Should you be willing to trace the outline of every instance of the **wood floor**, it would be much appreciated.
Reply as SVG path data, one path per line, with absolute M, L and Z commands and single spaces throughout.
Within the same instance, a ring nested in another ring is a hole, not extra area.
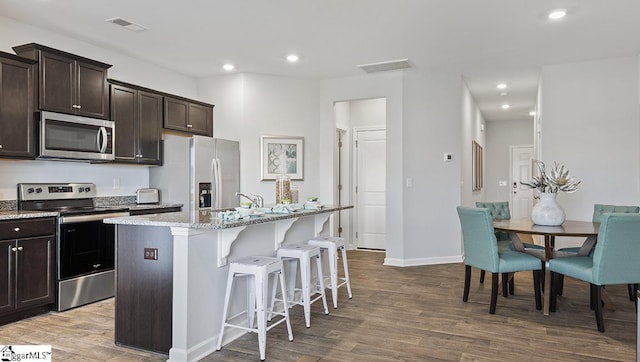
M 464 267 L 460 264 L 397 268 L 382 265 L 384 253 L 350 251 L 348 255 L 353 289 L 353 299 L 347 299 L 346 290 L 340 290 L 338 310 L 330 308 L 330 315 L 324 315 L 319 301 L 312 306 L 311 328 L 305 328 L 302 307 L 296 305 L 291 312 L 294 342 L 287 341 L 285 325 L 280 325 L 269 332 L 267 339 L 267 360 L 272 361 L 584 361 L 633 361 L 636 357 L 636 316 L 633 303 L 628 300 L 626 286 L 611 286 L 606 288 L 618 310 L 604 312 L 606 333 L 597 332 L 593 312 L 589 310 L 588 285 L 567 278 L 557 312 L 547 317 L 535 309 L 531 273 L 517 273 L 515 296 L 508 298 L 499 297 L 496 315 L 489 315 L 490 283 L 478 284 L 478 271 L 474 272 L 469 302 L 462 303 Z M 112 299 L 61 313 L 52 313 L 0 327 L 0 344 L 52 344 L 54 361 L 161 361 L 164 357 L 114 345 L 113 312 L 114 304 Z M 203 359 L 207 361 L 236 361 L 259 360 L 256 334 L 248 334 Z

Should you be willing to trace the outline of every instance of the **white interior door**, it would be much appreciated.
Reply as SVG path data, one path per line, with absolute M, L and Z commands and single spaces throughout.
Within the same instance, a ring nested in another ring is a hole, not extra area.
M 520 181 L 527 182 L 531 180 L 534 155 L 533 146 L 511 146 L 511 205 L 512 219 L 523 218 L 527 218 L 531 214 L 531 210 L 533 206 L 533 190 L 528 187 L 521 184 Z
M 386 250 L 386 232 L 385 228 L 386 212 L 385 198 L 386 190 L 386 132 L 383 128 L 373 130 L 356 130 L 354 134 L 354 141 L 356 160 L 356 184 L 355 188 L 356 202 L 355 208 L 356 218 L 356 244 L 358 248 Z

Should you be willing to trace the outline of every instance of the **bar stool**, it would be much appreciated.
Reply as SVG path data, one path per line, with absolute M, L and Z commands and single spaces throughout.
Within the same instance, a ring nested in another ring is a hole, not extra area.
M 318 236 L 308 242 L 309 245 L 319 246 L 323 251 L 326 250 L 329 258 L 330 286 L 331 287 L 333 304 L 334 308 L 337 308 L 337 291 L 339 287 L 346 285 L 349 299 L 352 298 L 348 268 L 347 257 L 344 238 L 327 236 Z M 343 262 L 344 278 L 339 278 L 337 261 L 338 255 L 337 250 L 340 249 Z M 339 280 L 343 281 L 339 284 L 338 284 Z
M 265 360 L 266 342 L 266 332 L 282 322 L 286 323 L 289 341 L 294 341 L 289 317 L 287 301 L 283 300 L 284 311 L 279 313 L 267 309 L 267 300 L 269 279 L 273 274 L 273 283 L 277 285 L 279 280 L 282 294 L 285 294 L 285 280 L 283 272 L 283 262 L 277 258 L 258 256 L 254 256 L 239 260 L 230 264 L 227 282 L 222 324 L 216 349 L 220 351 L 225 327 L 231 327 L 258 333 L 260 360 Z M 248 277 L 247 284 L 247 318 L 248 322 L 246 326 L 232 323 L 227 318 L 232 287 L 236 277 Z M 267 312 L 284 317 L 267 325 Z M 254 326 L 254 319 L 257 315 L 257 326 Z M 254 283 L 251 283 L 252 278 Z
M 326 299 L 322 266 L 321 252 L 318 246 L 299 244 L 300 245 L 283 246 L 277 250 L 277 257 L 288 263 L 289 270 L 285 278 L 289 281 L 288 292 L 286 299 L 289 305 L 294 304 L 303 305 L 304 310 L 306 328 L 310 327 L 311 304 L 316 301 L 321 299 L 324 307 L 324 314 L 329 313 Z M 317 283 L 313 283 L 313 290 L 311 284 L 311 259 L 315 259 L 317 274 Z M 296 288 L 298 263 L 300 266 L 300 271 L 301 289 Z M 276 287 L 274 284 L 272 300 L 275 300 L 276 291 Z M 295 292 L 300 290 L 300 297 L 296 299 Z M 315 294 L 319 295 L 312 299 Z

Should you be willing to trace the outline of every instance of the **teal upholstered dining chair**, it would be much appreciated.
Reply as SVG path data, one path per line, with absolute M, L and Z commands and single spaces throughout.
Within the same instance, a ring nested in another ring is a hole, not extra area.
M 640 264 L 636 258 L 640 253 L 640 214 L 622 213 L 604 213 L 602 217 L 596 244 L 592 255 L 556 258 L 549 260 L 549 267 L 552 274 L 552 280 L 551 311 L 555 310 L 557 295 L 558 276 L 563 275 L 591 283 L 591 306 L 595 311 L 597 327 L 600 332 L 604 332 L 601 297 L 602 287 L 606 285 L 625 284 L 632 284 L 634 296 L 640 282 Z
M 489 209 L 491 215 L 494 220 L 510 220 L 511 218 L 509 203 L 508 201 L 502 201 L 498 202 L 475 202 L 476 207 Z M 501 231 L 496 231 L 496 237 L 499 250 L 514 250 L 509 233 Z M 509 277 L 503 274 L 503 296 L 507 297 L 506 288 L 508 283 L 511 294 L 513 294 L 514 286 L 513 278 L 509 279 Z M 524 247 L 530 249 L 535 249 L 544 250 L 544 246 L 527 243 L 523 243 Z M 480 283 L 484 283 L 485 273 L 483 269 L 480 275 Z
M 604 213 L 634 213 L 636 214 L 640 212 L 640 207 L 636 206 L 625 206 L 601 204 L 594 204 L 594 209 L 592 218 L 592 222 L 597 223 L 601 223 Z M 574 247 L 560 248 L 559 251 L 565 253 L 569 253 L 577 255 L 588 255 L 592 252 L 596 242 L 595 238 L 585 240 L 582 246 L 578 247 Z M 628 284 L 628 290 L 630 301 L 636 301 L 635 295 L 633 292 L 633 286 Z M 560 280 L 558 287 L 558 294 L 562 295 L 562 277 Z
M 540 289 L 541 261 L 535 257 L 518 251 L 512 250 L 499 249 L 493 225 L 493 220 L 489 210 L 485 208 L 467 208 L 458 206 L 457 210 L 462 228 L 464 248 L 465 280 L 463 298 L 464 303 L 468 300 L 472 266 L 492 273 L 492 280 L 490 314 L 494 314 L 496 309 L 498 288 L 498 274 L 513 273 L 520 271 L 533 271 L 533 279 L 536 309 L 541 309 L 541 294 Z

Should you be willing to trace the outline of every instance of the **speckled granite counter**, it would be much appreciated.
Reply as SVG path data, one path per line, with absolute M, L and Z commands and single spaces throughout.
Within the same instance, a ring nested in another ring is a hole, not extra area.
M 208 210 L 179 212 L 105 219 L 106 223 L 116 224 L 117 239 L 116 250 L 116 344 L 168 354 L 170 361 L 196 361 L 214 352 L 220 329 L 229 263 L 239 259 L 255 255 L 274 256 L 277 249 L 284 244 L 302 243 L 320 235 L 329 235 L 334 228 L 333 217 L 338 211 L 354 208 L 351 206 L 327 206 L 320 210 L 301 210 L 286 214 L 265 214 L 240 220 L 227 221 L 217 218 L 217 213 Z M 230 310 L 241 310 L 246 307 L 246 296 L 239 292 L 230 300 Z M 223 345 L 242 335 L 243 331 L 225 334 Z M 131 315 L 130 310 L 138 311 Z
M 57 217 L 59 213 L 55 212 L 43 212 L 21 211 L 14 210 L 12 211 L 0 211 L 0 221 L 5 220 L 25 219 L 29 218 L 52 217 Z
M 222 220 L 217 217 L 216 213 L 209 210 L 189 210 L 176 213 L 146 215 L 104 219 L 105 223 L 129 225 L 181 227 L 199 229 L 212 229 L 216 230 L 242 227 L 281 220 L 290 219 L 338 211 L 353 208 L 353 206 L 327 206 L 319 210 L 299 210 L 286 214 L 267 213 L 257 216 L 252 216 L 237 220 L 231 221 Z
M 58 212 L 52 211 L 23 211 L 17 210 L 17 202 L 14 200 L 0 200 L 0 221 L 5 220 L 21 219 L 58 216 Z M 112 203 L 100 203 L 96 202 L 96 206 L 117 209 L 127 208 L 131 213 L 141 213 L 148 211 L 161 210 L 159 211 L 169 210 L 173 211 L 178 210 L 182 207 L 182 204 L 169 203 L 151 204 L 144 204 L 126 203 L 122 204 Z

